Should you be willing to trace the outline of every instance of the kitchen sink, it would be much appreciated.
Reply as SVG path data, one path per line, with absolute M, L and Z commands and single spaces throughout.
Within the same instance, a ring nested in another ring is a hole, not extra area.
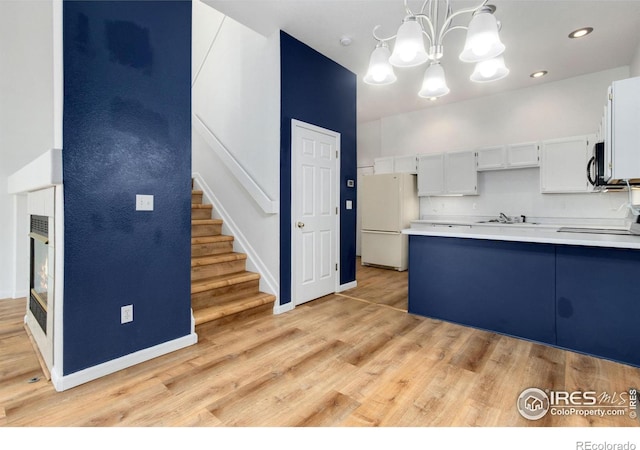
M 533 222 L 521 222 L 511 221 L 503 222 L 496 219 L 491 219 L 489 220 L 477 221 L 474 223 L 479 224 L 486 224 L 491 223 L 489 224 L 509 225 L 537 225 L 537 223 Z

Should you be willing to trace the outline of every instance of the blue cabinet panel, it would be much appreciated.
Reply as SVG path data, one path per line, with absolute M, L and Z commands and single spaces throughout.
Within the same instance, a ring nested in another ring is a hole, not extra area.
M 448 238 L 411 235 L 409 249 L 409 312 L 415 314 L 449 321 L 551 344 L 555 344 L 555 250 L 554 245 L 468 239 Z
M 557 342 L 559 346 L 626 363 L 640 366 L 640 332 L 638 326 L 640 319 L 640 295 L 638 287 L 638 276 L 640 272 L 640 251 L 634 250 L 557 246 Z

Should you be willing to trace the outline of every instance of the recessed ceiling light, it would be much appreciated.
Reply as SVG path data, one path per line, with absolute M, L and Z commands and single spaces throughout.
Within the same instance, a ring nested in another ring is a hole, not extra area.
M 568 35 L 568 37 L 573 39 L 583 37 L 589 34 L 593 31 L 593 27 L 585 27 L 576 30 L 572 32 Z
M 344 36 L 340 38 L 340 44 L 345 47 L 351 45 L 352 41 L 352 38 L 349 36 Z
M 531 74 L 530 77 L 535 78 L 539 78 L 544 76 L 547 75 L 548 71 L 542 70 L 544 71 L 538 71 Z

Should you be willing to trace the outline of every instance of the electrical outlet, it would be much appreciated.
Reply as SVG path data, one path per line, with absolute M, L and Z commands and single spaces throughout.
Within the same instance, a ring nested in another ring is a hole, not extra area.
M 130 323 L 128 322 L 133 322 L 133 305 L 126 305 L 121 307 L 121 324 Z
M 154 195 L 144 195 L 136 194 L 136 211 L 153 211 L 154 207 Z

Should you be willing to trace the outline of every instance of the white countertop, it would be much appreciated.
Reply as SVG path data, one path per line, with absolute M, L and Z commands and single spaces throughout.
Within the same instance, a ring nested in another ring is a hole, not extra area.
M 640 235 L 627 235 L 578 233 L 557 231 L 564 226 L 575 227 L 575 224 L 546 224 L 524 223 L 507 224 L 495 223 L 477 223 L 461 220 L 457 222 L 453 221 L 423 221 L 412 221 L 412 228 L 403 230 L 403 234 L 442 237 L 449 237 L 492 240 L 586 246 L 634 249 L 640 249 Z M 582 228 L 598 228 L 625 229 L 620 226 L 591 226 Z

